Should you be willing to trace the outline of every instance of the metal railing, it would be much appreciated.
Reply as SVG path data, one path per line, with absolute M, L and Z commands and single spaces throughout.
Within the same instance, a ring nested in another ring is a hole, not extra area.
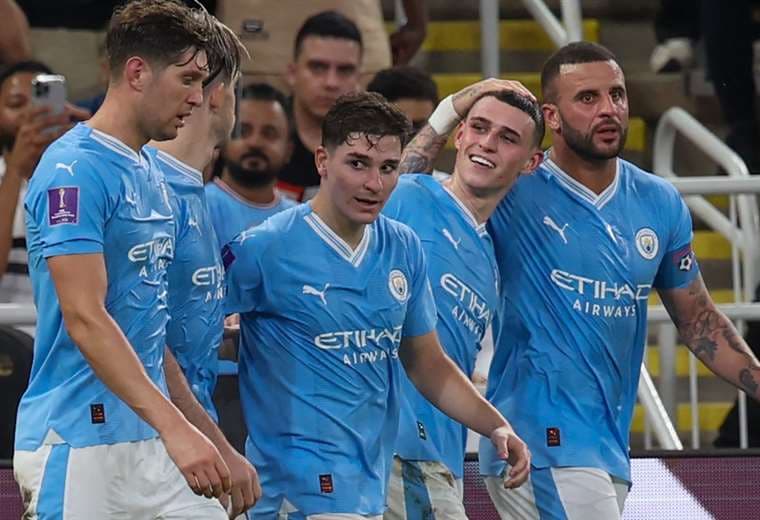
M 574 41 L 580 41 L 583 37 L 582 16 L 580 0 L 560 0 L 562 21 L 557 18 L 547 6 L 544 0 L 521 0 L 531 15 L 544 30 L 556 46 L 560 47 Z M 499 0 L 480 0 L 481 56 L 481 68 L 484 77 L 498 77 L 500 70 L 499 52 L 500 48 L 499 27 Z
M 670 108 L 661 118 L 655 134 L 654 149 L 654 172 L 670 180 L 681 192 L 692 213 L 700 218 L 705 224 L 725 237 L 732 246 L 732 272 L 735 302 L 751 301 L 758 279 L 758 260 L 760 256 L 760 225 L 756 196 L 747 194 L 760 193 L 760 178 L 752 178 L 741 158 L 692 116 L 680 108 Z M 649 322 L 667 321 L 661 327 L 659 333 L 661 374 L 659 387 L 665 409 L 674 418 L 676 406 L 676 375 L 675 366 L 677 334 L 663 308 L 653 308 L 649 316 Z M 728 177 L 679 178 L 673 168 L 674 162 L 675 136 L 680 134 L 723 168 Z M 691 412 L 691 447 L 696 449 L 700 446 L 697 364 L 693 354 L 689 361 L 689 389 Z M 741 333 L 746 318 L 760 318 L 760 304 L 723 307 L 728 317 L 737 321 L 737 327 Z M 731 194 L 731 202 L 728 218 L 704 198 L 703 194 Z M 740 447 L 747 448 L 746 396 L 739 391 Z

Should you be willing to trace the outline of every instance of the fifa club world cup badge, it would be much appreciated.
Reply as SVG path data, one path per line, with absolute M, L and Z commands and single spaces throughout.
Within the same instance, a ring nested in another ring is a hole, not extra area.
M 79 187 L 60 187 L 48 189 L 48 201 L 49 223 L 50 226 L 65 224 L 78 224 L 79 196 Z

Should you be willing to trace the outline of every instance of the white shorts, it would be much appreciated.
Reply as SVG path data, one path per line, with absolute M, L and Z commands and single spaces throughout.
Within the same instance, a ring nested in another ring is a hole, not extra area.
M 168 454 L 161 440 L 157 438 L 144 441 L 92 446 L 84 448 L 73 448 L 67 444 L 47 444 L 34 451 L 16 451 L 13 460 L 14 473 L 23 497 L 25 512 L 23 518 L 29 520 L 155 519 L 170 520 L 199 519 L 225 520 L 228 516 L 218 500 L 195 495 Z
M 400 520 L 425 518 L 455 520 L 466 520 L 466 516 L 463 501 L 463 484 L 461 479 L 456 479 L 446 465 L 438 462 L 403 460 L 395 456 L 388 487 L 387 504 L 384 520 Z
M 301 512 L 286 499 L 285 499 L 275 517 L 268 515 L 254 514 L 251 512 L 248 513 L 249 520 L 382 520 L 382 517 L 378 515 L 372 515 L 368 516 L 352 513 L 321 513 L 309 515 L 305 515 Z
M 612 477 L 602 469 L 581 467 L 562 468 L 532 468 L 529 480 L 517 489 L 504 489 L 502 477 L 485 477 L 485 483 L 492 501 L 501 518 L 513 520 L 621 520 L 623 508 L 628 492 L 628 483 Z

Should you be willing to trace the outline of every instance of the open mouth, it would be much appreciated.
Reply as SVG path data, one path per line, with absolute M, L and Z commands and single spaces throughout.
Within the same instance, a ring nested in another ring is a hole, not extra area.
M 359 197 L 354 198 L 358 205 L 363 208 L 371 210 L 379 207 L 381 202 L 378 200 Z
M 479 155 L 473 154 L 469 156 L 470 161 L 479 166 L 489 169 L 495 168 L 495 164 L 489 160 Z

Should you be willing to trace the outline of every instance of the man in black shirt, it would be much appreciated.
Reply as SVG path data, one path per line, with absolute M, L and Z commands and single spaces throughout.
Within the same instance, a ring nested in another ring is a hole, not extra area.
M 318 189 L 320 179 L 314 163 L 314 151 L 321 143 L 321 128 L 323 119 L 338 97 L 344 94 L 358 90 L 363 46 L 360 32 L 355 23 L 340 13 L 333 11 L 326 11 L 308 18 L 297 33 L 294 54 L 294 62 L 288 66 L 287 79 L 293 93 L 290 107 L 295 128 L 293 153 L 290 161 L 280 173 L 278 187 L 283 194 L 300 201 L 312 198 Z

